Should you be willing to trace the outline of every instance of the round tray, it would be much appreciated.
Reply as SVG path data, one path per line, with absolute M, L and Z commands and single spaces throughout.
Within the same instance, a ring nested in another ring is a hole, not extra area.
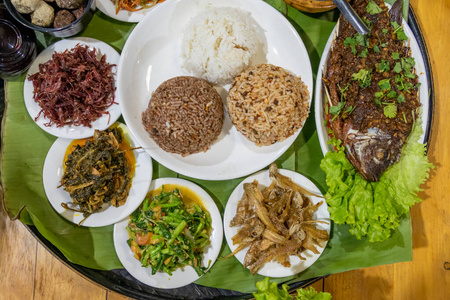
M 135 279 L 125 269 L 119 269 L 107 271 L 96 270 L 85 267 L 69 262 L 59 250 L 55 246 L 42 236 L 34 226 L 25 225 L 32 235 L 49 251 L 57 258 L 68 267 L 75 271 L 80 275 L 90 281 L 108 290 L 116 292 L 132 298 L 145 299 L 159 299 L 163 298 L 174 299 L 201 299 L 238 298 L 242 299 L 249 298 L 253 298 L 252 294 L 241 293 L 236 291 L 213 288 L 197 285 L 193 283 L 185 287 L 176 289 L 164 290 L 152 288 L 141 283 Z M 434 103 L 434 89 L 432 72 L 427 48 L 416 16 L 410 6 L 408 19 L 408 23 L 416 38 L 422 53 L 423 58 L 426 66 L 426 74 L 429 84 L 429 102 L 428 129 L 425 133 L 425 142 L 429 142 L 431 138 L 431 130 L 433 121 Z M 288 284 L 292 290 L 307 286 L 323 278 L 324 277 L 320 277 Z M 4 102 L 4 94 L 0 88 L 0 102 Z

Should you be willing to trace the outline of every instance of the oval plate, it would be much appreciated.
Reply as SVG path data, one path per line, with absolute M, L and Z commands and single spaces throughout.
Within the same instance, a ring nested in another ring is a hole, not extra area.
M 232 193 L 225 208 L 224 219 L 224 231 L 228 246 L 233 251 L 238 247 L 232 243 L 232 237 L 237 234 L 239 227 L 230 227 L 230 222 L 236 214 L 237 205 L 244 193 L 243 184 L 252 182 L 257 179 L 259 185 L 269 186 L 272 180 L 269 176 L 269 171 L 265 170 L 252 175 L 248 177 L 239 184 Z M 316 254 L 309 250 L 305 250 L 301 255 L 307 259 L 303 260 L 296 256 L 290 256 L 291 267 L 285 267 L 278 263 L 274 262 L 265 263 L 263 267 L 257 272 L 259 275 L 273 277 L 284 277 L 294 275 L 303 271 L 309 267 L 319 258 L 326 246 L 326 242 L 322 247 L 316 246 L 320 253 Z M 314 219 L 327 222 L 327 224 L 318 223 L 316 227 L 322 230 L 326 230 L 330 234 L 330 215 L 327 209 L 327 205 L 325 199 L 314 196 L 310 196 L 311 201 L 315 204 L 324 201 L 314 214 Z M 320 191 L 311 181 L 301 174 L 289 170 L 279 169 L 280 174 L 290 177 L 294 182 L 309 191 L 315 194 L 322 195 Z M 248 247 L 234 255 L 242 265 L 248 249 Z
M 315 120 L 321 149 L 324 155 L 330 151 L 334 151 L 332 145 L 328 144 L 329 138 L 327 127 L 323 124 L 326 119 L 325 112 L 325 103 L 326 97 L 324 87 L 323 89 L 322 77 L 326 69 L 326 66 L 331 54 L 331 48 L 334 42 L 337 32 L 337 24 L 329 37 L 320 62 L 316 80 L 315 103 Z M 408 25 L 403 18 L 403 29 L 409 40 L 407 41 L 411 50 L 411 55 L 415 58 L 416 66 L 416 72 L 420 84 L 419 97 L 422 109 L 422 128 L 424 133 L 421 138 L 421 142 L 425 144 L 425 133 L 428 132 L 429 120 L 429 88 L 425 64 L 421 51 L 416 39 Z
M 262 60 L 284 68 L 301 77 L 311 96 L 313 88 L 313 77 L 308 53 L 298 33 L 285 17 L 265 2 L 258 0 L 217 0 L 213 1 L 197 0 L 169 0 L 155 7 L 136 27 L 130 35 L 122 52 L 118 75 L 118 97 L 125 121 L 139 142 L 155 160 L 174 171 L 187 176 L 207 180 L 224 180 L 244 176 L 257 171 L 273 162 L 289 148 L 299 134 L 300 130 L 284 141 L 270 146 L 258 147 L 248 140 L 233 127 L 226 112 L 222 131 L 217 140 L 213 143 L 208 151 L 186 156 L 165 152 L 152 140 L 142 124 L 142 113 L 147 107 L 152 93 L 162 82 L 175 76 L 190 75 L 182 67 L 181 42 L 186 24 L 200 12 L 210 7 L 233 7 L 248 11 L 264 32 L 266 55 Z M 225 99 L 229 85 L 216 87 L 224 100 Z
M 136 167 L 128 197 L 125 204 L 119 207 L 115 207 L 108 205 L 104 205 L 100 211 L 89 216 L 82 224 L 82 226 L 91 227 L 99 227 L 113 224 L 125 218 L 133 212 L 142 202 L 145 197 L 152 178 L 152 164 L 151 159 L 147 153 L 141 149 L 136 149 L 134 153 L 136 161 Z M 68 193 L 62 187 L 58 189 L 63 173 L 63 162 L 67 148 L 71 144 L 72 140 L 62 138 L 58 138 L 51 147 L 44 162 L 43 177 L 44 188 L 48 199 L 55 210 L 65 218 L 73 223 L 77 224 L 84 219 L 83 214 L 66 209 L 61 206 L 62 203 L 72 203 L 72 200 Z M 138 147 L 137 141 L 133 137 L 125 125 L 121 124 L 119 126 L 122 130 L 125 137 L 130 143 L 132 147 Z M 72 207 L 77 208 L 78 206 Z
M 200 278 L 192 267 L 188 266 L 174 270 L 172 277 L 166 273 L 158 272 L 153 276 L 151 268 L 146 268 L 142 267 L 140 262 L 136 259 L 127 242 L 129 238 L 126 228 L 128 225 L 129 217 L 114 225 L 114 245 L 118 256 L 122 264 L 131 275 L 140 281 L 150 286 L 157 288 L 169 289 L 181 287 L 189 284 Z M 203 204 L 210 214 L 212 222 L 212 228 L 210 238 L 211 244 L 206 247 L 203 257 L 203 266 L 207 266 L 209 261 L 211 261 L 210 267 L 212 267 L 220 251 L 223 239 L 222 219 L 219 211 L 213 199 L 201 188 L 197 185 L 187 180 L 176 178 L 160 178 L 155 180 L 151 183 L 149 191 L 155 190 L 165 184 L 175 184 L 187 187 L 198 195 L 202 199 Z
M 24 84 L 24 101 L 30 116 L 40 128 L 52 135 L 59 137 L 71 139 L 81 139 L 93 136 L 95 129 L 104 130 L 113 124 L 121 116 L 121 110 L 118 104 L 113 104 L 106 110 L 110 115 L 106 114 L 91 123 L 91 127 L 67 125 L 68 126 L 58 127 L 54 124 L 51 126 L 44 126 L 49 120 L 42 115 L 36 120 L 35 119 L 41 110 L 39 104 L 34 101 L 33 96 L 34 88 L 32 82 L 28 80 L 28 76 L 39 72 L 39 65 L 51 60 L 54 52 L 61 52 L 74 48 L 77 44 L 88 45 L 90 49 L 97 48 L 97 59 L 106 53 L 106 60 L 108 63 L 118 65 L 120 57 L 119 53 L 115 49 L 103 42 L 92 38 L 79 37 L 77 38 L 63 39 L 49 46 L 36 57 L 28 71 Z M 117 74 L 113 74 L 116 81 L 117 88 Z

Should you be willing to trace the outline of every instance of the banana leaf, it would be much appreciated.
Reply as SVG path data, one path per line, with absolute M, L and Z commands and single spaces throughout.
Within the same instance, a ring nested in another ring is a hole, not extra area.
M 19 215 L 20 221 L 29 225 L 33 225 L 73 263 L 94 269 L 107 270 L 123 268 L 115 252 L 113 242 L 113 225 L 97 228 L 80 227 L 66 220 L 53 210 L 45 194 L 42 181 L 43 164 L 48 150 L 56 138 L 40 129 L 29 115 L 25 107 L 22 91 L 25 74 L 9 79 L 6 83 L 6 109 L 3 122 L 2 139 L 1 176 L 4 192 L 4 207 L 10 216 L 16 215 L 23 208 Z M 371 243 L 366 239 L 358 240 L 350 234 L 347 226 L 332 224 L 331 239 L 319 260 L 309 268 L 296 276 L 274 279 L 278 282 L 292 282 L 353 269 L 412 260 L 412 235 L 410 218 L 408 214 L 401 222 L 399 227 L 387 241 L 379 243 Z M 336 23 L 339 14 L 336 10 L 319 14 L 310 14 L 302 13 L 286 4 L 281 0 L 267 0 L 267 2 L 284 14 L 301 36 L 307 48 L 315 77 L 325 44 Z M 325 193 L 325 175 L 318 165 L 323 157 L 318 140 L 313 113 L 311 113 L 299 137 L 283 156 L 277 160 L 278 167 L 294 170 L 308 177 Z M 208 274 L 199 279 L 196 283 L 202 285 L 245 292 L 253 292 L 257 281 L 261 280 L 262 276 L 252 276 L 235 258 L 221 259 L 231 252 L 224 241 L 219 258 Z M 88 28 L 80 35 L 99 39 L 109 44 L 120 52 L 135 25 L 117 21 L 97 11 Z M 181 176 L 154 161 L 153 177 L 183 177 L 200 185 L 212 196 L 222 214 L 231 193 L 243 178 L 226 181 L 211 181 L 197 180 Z M 37 42 L 40 51 L 58 39 L 37 32 Z M 409 1 L 403 2 L 408 7 Z

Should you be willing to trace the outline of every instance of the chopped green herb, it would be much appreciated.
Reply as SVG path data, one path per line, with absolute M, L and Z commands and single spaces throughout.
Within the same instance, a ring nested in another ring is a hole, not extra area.
M 405 123 L 408 123 L 404 112 L 401 114 L 403 114 L 403 118 Z
M 364 53 L 365 48 L 369 46 L 369 41 L 367 37 L 361 34 L 357 33 L 352 37 L 347 37 L 344 41 L 343 45 L 347 47 L 349 46 L 353 55 L 356 55 L 358 51 L 357 52 L 356 46 L 358 45 L 364 47 L 364 49 L 362 50 Z M 366 56 L 362 56 L 360 57 L 364 57 Z M 366 53 L 368 52 L 366 51 L 365 51 Z
M 377 45 L 373 45 L 374 52 L 376 53 L 380 53 L 380 49 L 379 48 Z
M 349 106 L 343 113 L 343 115 L 347 114 L 351 114 L 355 108 L 354 106 Z
M 400 25 L 395 21 L 393 22 L 391 22 L 391 24 L 394 28 L 394 33 L 396 33 L 398 39 L 402 41 L 407 40 L 408 40 L 408 38 L 405 33 L 401 25 Z
M 342 102 L 345 98 L 346 100 L 346 96 L 345 92 L 349 89 L 350 83 L 349 83 L 342 89 L 339 84 L 337 84 L 341 95 L 341 100 Z
M 397 84 L 397 88 L 400 90 L 404 90 L 404 79 L 403 75 L 395 75 L 395 83 Z
M 383 30 L 382 28 L 382 33 L 385 34 L 389 33 L 388 32 L 388 29 L 384 28 Z
M 397 101 L 399 104 L 405 102 L 405 98 L 403 94 L 400 94 L 399 96 L 398 94 Z
M 400 56 L 398 52 L 393 52 L 392 54 L 392 58 L 395 60 L 397 60 L 401 57 Z
M 409 94 L 410 90 L 411 90 L 415 87 L 414 86 L 412 83 L 408 82 L 407 82 L 405 83 L 404 84 L 404 90 L 408 92 Z
M 369 30 L 371 30 L 373 25 L 372 21 L 371 21 L 365 17 L 363 17 L 362 21 L 363 21 L 366 26 L 367 26 Z
M 381 98 L 376 98 L 374 98 L 374 101 L 377 106 L 381 107 Z M 383 96 L 383 92 L 382 95 L 381 97 Z
M 401 63 L 397 62 L 393 69 L 396 73 L 398 73 L 402 72 L 402 68 Z
M 391 89 L 391 86 L 389 81 L 390 81 L 389 77 L 388 79 L 384 79 L 379 81 L 378 84 L 380 88 L 382 91 L 386 91 Z
M 374 1 L 370 0 L 366 8 L 366 10 L 369 14 L 373 15 L 382 12 L 382 10 Z
M 350 46 L 352 54 L 355 55 L 357 54 L 357 51 L 355 45 L 356 47 L 356 40 L 350 37 L 347 37 L 344 41 L 344 46 Z
M 388 92 L 387 95 L 388 98 L 395 98 L 397 95 L 398 94 L 394 91 L 392 90 Z
M 366 36 L 358 33 L 357 32 L 354 36 L 354 38 L 357 44 L 361 46 L 368 46 L 368 40 Z
M 382 98 L 384 95 L 384 93 L 382 92 L 376 92 L 375 95 L 376 98 Z
M 339 102 L 338 105 L 332 106 L 330 107 L 329 112 L 334 115 L 336 116 L 340 114 L 341 111 L 345 104 L 344 102 Z
M 385 48 L 386 47 L 388 43 L 382 43 L 382 42 L 378 34 L 379 33 L 376 34 L 380 44 L 380 48 L 381 47 Z
M 385 106 L 383 110 L 384 111 L 384 115 L 388 118 L 394 118 L 397 114 L 397 106 L 394 104 L 389 104 Z
M 410 79 L 414 79 L 416 76 L 416 74 L 409 72 L 411 73 L 406 73 L 405 71 L 405 77 Z
M 352 76 L 352 80 L 357 80 L 359 84 L 360 87 L 363 88 L 370 86 L 371 82 L 371 76 L 372 78 L 371 71 L 367 69 L 361 69 L 357 72 L 359 73 L 353 73 Z
M 365 58 L 363 57 L 367 57 L 368 52 L 368 48 L 364 48 L 361 52 L 359 56 L 360 57 Z
M 381 60 L 381 61 L 378 65 L 378 71 L 381 73 L 388 71 L 389 71 L 389 61 L 385 60 Z

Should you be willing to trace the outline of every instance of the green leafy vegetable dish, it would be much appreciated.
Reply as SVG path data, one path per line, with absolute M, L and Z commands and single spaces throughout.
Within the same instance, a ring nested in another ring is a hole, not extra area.
M 211 218 L 209 213 L 204 207 L 199 197 L 192 191 L 186 187 L 173 184 L 168 184 L 150 192 L 141 206 L 131 215 L 127 228 L 129 237 L 128 243 L 136 259 L 138 259 L 143 267 L 150 267 L 153 275 L 159 272 L 165 272 L 171 276 L 173 271 L 184 266 L 192 266 L 199 276 L 203 275 L 212 263 L 207 261 L 206 266 L 202 266 L 202 259 L 205 247 L 210 244 Z

